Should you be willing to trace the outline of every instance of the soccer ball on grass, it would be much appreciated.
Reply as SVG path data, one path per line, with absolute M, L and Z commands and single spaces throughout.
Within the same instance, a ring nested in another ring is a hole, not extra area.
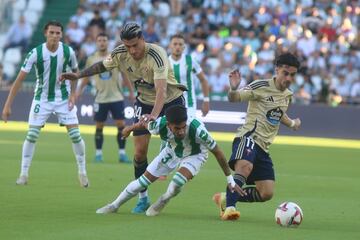
M 277 208 L 275 214 L 275 220 L 278 225 L 285 227 L 296 227 L 300 225 L 303 219 L 303 213 L 300 207 L 296 204 L 292 202 L 282 202 Z

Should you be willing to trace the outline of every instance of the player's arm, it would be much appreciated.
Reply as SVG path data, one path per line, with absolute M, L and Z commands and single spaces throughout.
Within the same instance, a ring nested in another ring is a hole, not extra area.
M 212 149 L 210 150 L 215 157 L 217 161 L 225 175 L 227 179 L 228 186 L 231 191 L 236 191 L 242 196 L 246 195 L 246 192 L 237 185 L 234 180 L 232 174 L 231 176 L 231 171 L 227 163 L 226 157 L 218 145 L 216 143 L 216 146 Z
M 85 87 L 89 84 L 90 80 L 90 78 L 89 77 L 85 77 L 81 79 L 80 82 L 79 86 L 77 88 L 76 95 L 76 99 L 77 99 L 81 96 L 83 92 Z
M 141 117 L 140 121 L 132 125 L 128 126 L 125 127 L 122 131 L 122 136 L 123 138 L 127 138 L 130 134 L 132 132 L 135 130 L 138 130 L 149 129 L 150 124 L 155 123 L 156 125 L 156 119 L 152 118 L 152 116 L 148 114 L 146 114 Z
M 7 122 L 8 118 L 11 114 L 11 106 L 16 95 L 26 77 L 28 73 L 24 71 L 20 70 L 9 92 L 9 94 L 3 108 L 2 115 L 2 120 L 3 118 L 4 122 Z
M 290 128 L 296 131 L 297 130 L 300 128 L 301 124 L 301 120 L 299 118 L 293 119 L 289 118 L 287 114 L 286 113 L 282 116 L 281 121 L 281 123 Z
M 167 83 L 166 79 L 158 79 L 154 81 L 154 82 L 156 94 L 155 103 L 153 108 L 150 114 L 153 118 L 157 118 L 161 112 L 165 102 L 167 91 Z
M 210 102 L 209 95 L 209 85 L 204 73 L 205 72 L 200 72 L 197 76 L 200 81 L 201 87 L 203 94 L 204 97 L 202 106 L 202 110 L 203 116 L 206 116 L 209 111 L 209 100 Z
M 103 72 L 107 71 L 107 68 L 104 66 L 103 61 L 99 61 L 91 66 L 79 72 L 73 73 L 62 73 L 60 76 L 60 81 L 68 80 L 75 81 L 81 78 L 82 78 L 95 75 Z
M 231 102 L 241 102 L 240 93 L 238 90 L 241 80 L 241 76 L 240 71 L 236 69 L 236 70 L 231 71 L 229 74 L 229 79 L 230 89 L 228 93 L 228 100 Z

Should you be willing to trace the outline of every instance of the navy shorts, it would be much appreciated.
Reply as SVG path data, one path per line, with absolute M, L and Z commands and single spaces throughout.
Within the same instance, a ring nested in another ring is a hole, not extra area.
M 134 117 L 133 119 L 134 123 L 140 122 L 139 121 L 141 116 L 145 114 L 150 114 L 152 111 L 153 107 L 152 105 L 148 105 L 141 102 L 137 99 L 136 100 L 134 104 Z M 168 103 L 164 104 L 163 108 L 159 116 L 159 117 L 164 115 L 166 109 L 171 106 L 176 105 L 181 105 L 185 106 L 185 100 L 183 96 L 182 95 Z M 148 130 L 144 129 L 142 130 L 134 130 L 133 132 L 133 136 L 138 136 L 147 134 L 151 134 L 150 133 Z
M 94 120 L 97 122 L 105 122 L 109 113 L 110 112 L 113 119 L 116 120 L 123 120 L 124 118 L 124 102 L 122 101 L 116 101 L 118 102 L 102 103 L 94 103 Z
M 266 180 L 275 180 L 275 175 L 272 161 L 268 153 L 263 150 L 258 144 L 256 144 L 252 138 L 246 136 L 238 137 L 234 139 L 232 146 L 232 154 L 229 161 L 229 166 L 233 171 L 236 161 L 247 160 L 253 164 L 253 169 L 251 173 L 248 177 L 246 182 L 249 186 L 255 184 L 255 181 Z

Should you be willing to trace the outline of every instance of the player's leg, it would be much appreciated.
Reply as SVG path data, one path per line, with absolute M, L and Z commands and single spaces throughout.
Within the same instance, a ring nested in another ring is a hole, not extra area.
M 162 159 L 165 159 L 166 152 L 162 151 L 151 163 L 147 168 L 145 172 L 138 178 L 127 185 L 127 186 L 119 195 L 114 201 L 99 209 L 96 212 L 101 214 L 106 213 L 111 213 L 116 212 L 119 207 L 140 192 L 147 188 L 149 185 L 157 180 L 159 176 L 169 174 L 178 164 L 174 163 L 170 166 L 164 164 Z
M 178 195 L 181 191 L 183 186 L 196 175 L 197 175 L 201 167 L 205 162 L 208 157 L 204 154 L 198 154 L 187 157 L 183 159 L 179 159 L 181 162 L 178 170 L 173 177 L 169 184 L 166 192 L 162 195 L 159 198 L 154 204 L 152 204 L 146 212 L 146 216 L 154 216 L 158 215 L 170 200 L 172 198 Z M 174 168 L 177 166 L 170 162 L 169 166 Z
M 32 160 L 35 150 L 35 145 L 40 133 L 41 127 L 45 125 L 46 121 L 52 112 L 52 105 L 41 101 L 33 100 L 32 103 L 29 114 L 29 120 L 28 118 L 29 128 L 26 137 L 23 144 L 22 151 L 21 170 L 20 175 L 16 182 L 16 184 L 20 185 L 24 185 L 28 183 L 29 170 L 31 165 Z
M 85 145 L 85 143 L 82 138 L 79 129 L 78 124 L 77 111 L 77 107 L 75 106 L 69 111 L 68 101 L 64 100 L 56 103 L 55 112 L 57 114 L 60 125 L 66 126 L 68 133 L 69 138 L 71 139 L 73 151 L 75 156 L 78 168 L 78 174 L 81 187 L 89 187 L 89 182 L 87 177 L 86 168 Z
M 102 150 L 104 139 L 103 130 L 108 113 L 109 109 L 109 107 L 107 103 L 94 103 L 94 121 L 96 122 L 95 141 L 95 146 L 96 150 L 95 155 L 95 162 L 102 162 L 103 160 L 103 154 Z
M 103 134 L 104 122 L 99 122 L 97 121 L 95 125 L 96 126 L 95 139 L 95 149 L 95 162 L 102 162 L 103 160 L 103 154 L 102 149 L 104 138 Z
M 116 125 L 118 130 L 117 137 L 117 141 L 119 148 L 119 154 L 118 152 L 119 158 L 119 162 L 127 163 L 131 163 L 131 162 L 128 157 L 125 150 L 126 141 L 127 140 L 122 137 L 122 131 L 125 126 L 124 106 L 124 102 L 123 101 L 119 101 L 117 102 L 111 103 L 110 108 L 111 113 Z

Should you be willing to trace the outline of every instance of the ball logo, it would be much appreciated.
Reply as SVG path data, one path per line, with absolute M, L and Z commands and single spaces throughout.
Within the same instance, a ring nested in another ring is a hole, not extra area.
M 266 115 L 266 117 L 269 123 L 271 123 L 273 125 L 279 125 L 281 117 L 283 116 L 283 112 L 278 106 L 277 108 L 269 110 Z

